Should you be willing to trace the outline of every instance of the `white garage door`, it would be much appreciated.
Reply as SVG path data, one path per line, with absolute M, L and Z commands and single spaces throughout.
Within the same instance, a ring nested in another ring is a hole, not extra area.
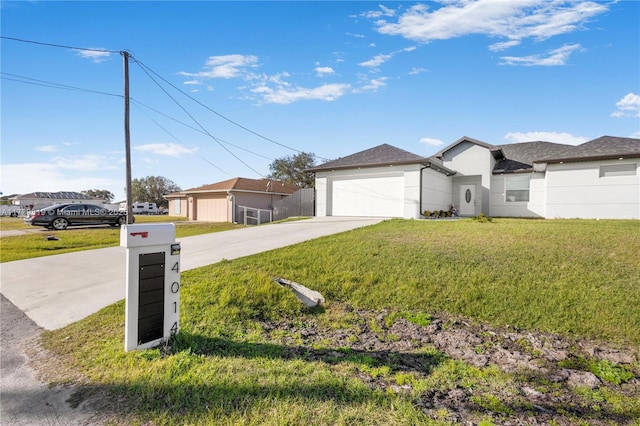
M 394 175 L 381 177 L 367 177 L 343 179 L 333 179 L 332 184 L 332 201 L 331 216 L 359 216 L 382 217 L 404 217 L 404 175 Z

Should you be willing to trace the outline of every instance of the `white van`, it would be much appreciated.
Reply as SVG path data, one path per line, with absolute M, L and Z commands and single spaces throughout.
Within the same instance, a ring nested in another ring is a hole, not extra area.
M 159 214 L 159 210 L 156 203 L 150 202 L 135 202 L 131 205 L 133 214 L 151 214 L 155 215 Z M 126 203 L 121 203 L 120 210 L 126 210 Z

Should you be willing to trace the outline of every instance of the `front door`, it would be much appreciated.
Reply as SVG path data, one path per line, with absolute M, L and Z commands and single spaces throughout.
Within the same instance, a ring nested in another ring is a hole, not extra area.
M 476 210 L 475 206 L 476 202 L 476 184 L 470 184 L 468 185 L 460 185 L 460 195 L 459 214 L 462 216 L 476 216 Z

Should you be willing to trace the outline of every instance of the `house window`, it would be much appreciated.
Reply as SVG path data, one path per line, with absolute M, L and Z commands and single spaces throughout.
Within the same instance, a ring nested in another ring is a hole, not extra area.
M 176 215 L 181 215 L 181 201 L 180 199 L 177 199 L 173 200 L 174 209 L 173 213 Z
M 530 177 L 528 176 L 517 176 L 513 177 L 505 177 L 505 194 L 506 202 L 528 202 L 530 198 L 530 191 L 529 187 Z
M 602 179 L 602 177 L 631 176 L 635 176 L 637 173 L 637 164 L 633 163 L 625 163 L 627 164 L 604 165 L 600 167 L 600 171 L 599 175 Z

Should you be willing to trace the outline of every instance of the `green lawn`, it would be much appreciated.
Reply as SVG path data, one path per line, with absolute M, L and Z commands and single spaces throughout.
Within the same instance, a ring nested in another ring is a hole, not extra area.
M 458 388 L 471 393 L 479 424 L 496 424 L 521 410 L 533 410 L 529 402 L 520 402 L 523 381 L 537 392 L 555 395 L 558 404 L 546 408 L 574 424 L 640 424 L 640 388 L 609 385 L 572 391 L 572 403 L 562 397 L 567 390 L 550 380 L 503 372 L 492 366 L 478 368 L 444 355 L 428 345 L 417 345 L 410 352 L 422 367 L 400 370 L 394 362 L 400 353 L 386 354 L 388 361 L 380 361 L 379 353 L 354 351 L 331 340 L 318 340 L 310 347 L 303 345 L 310 330 L 330 330 L 355 342 L 364 328 L 376 330 L 391 342 L 395 337 L 383 329 L 402 316 L 424 326 L 432 315 L 453 315 L 498 327 L 555 333 L 573 339 L 595 339 L 637 351 L 640 346 L 640 221 L 536 220 L 495 219 L 491 222 L 390 220 L 376 225 L 182 273 L 181 331 L 168 347 L 123 353 L 124 302 L 118 303 L 61 330 L 43 333 L 43 343 L 66 367 L 84 377 L 75 398 L 80 400 L 91 395 L 116 396 L 116 403 L 104 405 L 127 424 L 252 424 L 369 424 L 374 425 L 447 424 L 449 412 L 444 408 L 427 417 L 421 404 L 439 392 Z M 274 275 L 296 281 L 323 293 L 327 301 L 324 307 L 307 311 L 290 293 L 273 282 Z M 632 373 L 599 363 L 627 381 Z M 373 314 L 364 324 L 355 313 L 367 311 Z M 71 380 L 69 375 L 59 375 L 51 380 Z
M 44 228 L 25 225 L 22 218 L 0 217 L 0 230 L 16 230 L 27 231 L 26 235 L 9 236 L 0 238 L 0 262 L 4 262 L 65 253 L 76 251 L 118 246 L 120 242 L 120 228 L 108 226 L 89 228 L 72 228 L 62 231 L 51 231 Z M 205 223 L 187 222 L 185 218 L 160 215 L 140 215 L 135 217 L 137 223 L 175 222 L 177 238 L 236 229 L 242 226 L 224 222 L 209 222 Z M 58 239 L 56 240 L 48 240 L 49 235 Z

